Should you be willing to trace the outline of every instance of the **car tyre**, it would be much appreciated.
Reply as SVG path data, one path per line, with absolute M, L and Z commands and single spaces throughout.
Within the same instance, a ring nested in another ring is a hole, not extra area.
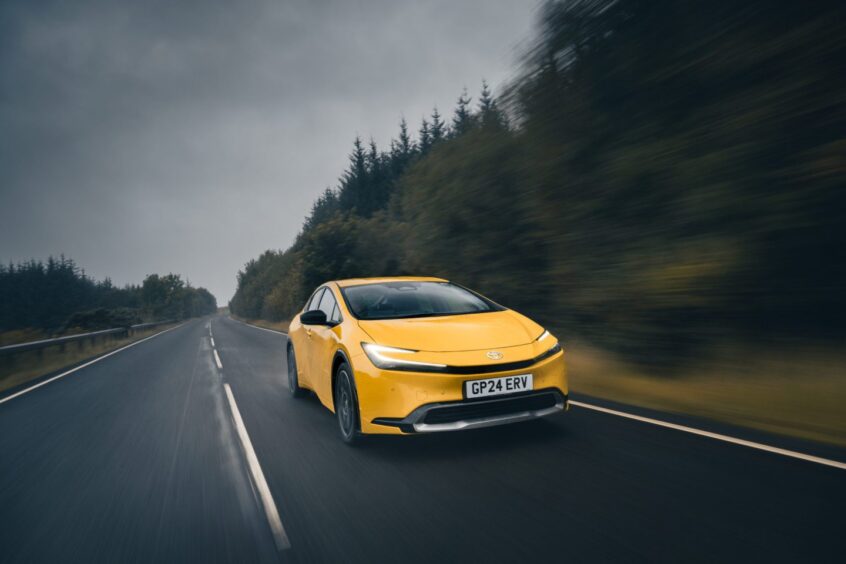
M 346 362 L 341 362 L 336 371 L 334 391 L 335 411 L 340 437 L 348 445 L 359 443 L 361 437 L 360 430 L 360 422 L 357 395 L 350 365 Z
M 305 394 L 305 390 L 298 385 L 298 376 L 296 360 L 294 349 L 292 344 L 289 342 L 287 346 L 287 362 L 288 384 L 289 390 L 292 397 L 297 398 L 303 397 Z

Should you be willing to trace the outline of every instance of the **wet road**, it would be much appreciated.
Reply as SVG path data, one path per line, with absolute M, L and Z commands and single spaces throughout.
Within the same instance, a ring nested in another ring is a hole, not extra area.
M 16 398 L 0 403 L 0 562 L 479 562 L 553 561 L 592 562 L 838 561 L 846 551 L 846 471 L 578 407 L 561 416 L 517 425 L 459 433 L 369 439 L 361 448 L 348 448 L 337 439 L 334 417 L 312 397 L 295 401 L 287 392 L 284 335 L 251 327 L 221 316 L 190 322 Z M 229 401 L 233 400 L 288 542 L 281 548 Z

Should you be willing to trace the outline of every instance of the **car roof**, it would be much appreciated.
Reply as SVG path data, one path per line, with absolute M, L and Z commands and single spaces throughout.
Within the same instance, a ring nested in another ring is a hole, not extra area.
M 441 278 L 431 277 L 401 276 L 397 277 L 384 277 L 362 278 L 353 278 L 333 281 L 340 287 L 345 287 L 368 284 L 391 282 L 401 282 L 405 281 L 418 282 L 447 282 L 447 280 Z

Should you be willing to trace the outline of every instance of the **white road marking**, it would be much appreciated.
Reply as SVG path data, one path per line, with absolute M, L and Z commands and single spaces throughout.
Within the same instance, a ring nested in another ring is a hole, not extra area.
M 570 405 L 584 408 L 660 426 L 743 446 L 802 460 L 846 470 L 846 463 L 806 454 L 733 437 L 654 419 L 576 401 L 569 401 Z
M 177 328 L 181 327 L 185 323 L 175 326 L 137 341 L 103 355 L 67 371 L 52 377 L 4 398 L 0 399 L 0 404 L 4 403 L 10 400 L 34 390 L 49 383 L 64 377 L 102 360 L 120 352 Z
M 216 349 L 213 349 L 213 352 L 215 360 L 217 367 L 219 370 L 223 368 L 220 358 Z
M 280 331 L 267 328 L 243 322 L 239 320 L 229 317 L 229 319 L 236 322 L 251 328 L 257 329 L 277 334 L 287 335 L 287 333 Z
M 283 550 L 291 548 L 291 544 L 284 527 L 255 452 L 242 419 L 229 384 L 224 382 L 224 386 L 231 410 L 236 429 L 242 444 L 255 485 L 258 492 L 278 550 Z
M 215 345 L 214 338 L 212 337 L 210 337 L 211 345 L 214 349 Z

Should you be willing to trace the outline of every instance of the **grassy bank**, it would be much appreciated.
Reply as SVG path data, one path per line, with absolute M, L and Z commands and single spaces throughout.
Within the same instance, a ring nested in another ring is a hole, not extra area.
M 49 373 L 65 368 L 119 348 L 177 325 L 174 324 L 136 331 L 131 337 L 115 338 L 106 336 L 90 341 L 85 340 L 77 342 L 51 346 L 43 349 L 18 353 L 11 357 L 0 358 L 0 392 L 12 388 Z
M 574 391 L 619 402 L 676 413 L 697 416 L 774 433 L 846 447 L 846 419 L 842 405 L 846 397 L 846 383 L 842 371 L 846 355 L 841 351 L 808 348 L 793 350 L 723 350 L 710 355 L 709 360 L 694 364 L 674 374 L 652 374 L 649 370 L 624 363 L 605 352 L 582 343 L 571 343 L 566 348 L 571 387 Z

